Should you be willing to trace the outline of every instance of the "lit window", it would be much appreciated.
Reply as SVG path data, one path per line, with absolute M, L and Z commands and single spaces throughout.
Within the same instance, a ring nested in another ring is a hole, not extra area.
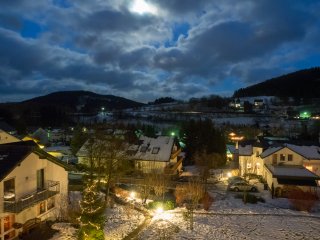
M 247 163 L 247 168 L 251 168 L 252 164 L 251 166 L 251 163 Z
M 305 166 L 307 170 L 308 169 L 309 171 L 313 171 L 313 167 L 311 166 Z
M 257 170 L 258 169 L 260 169 L 260 163 L 256 163 Z
M 285 155 L 284 154 L 280 154 L 280 161 L 285 161 Z
M 288 154 L 288 161 L 293 161 L 293 155 L 292 154 Z
M 45 213 L 46 209 L 45 204 L 45 202 L 41 202 L 39 206 L 39 214 L 41 214 Z

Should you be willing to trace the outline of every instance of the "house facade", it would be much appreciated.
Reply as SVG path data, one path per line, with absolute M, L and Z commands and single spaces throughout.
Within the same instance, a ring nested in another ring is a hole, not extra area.
M 267 181 L 269 188 L 283 187 L 283 185 L 295 185 L 301 187 L 313 187 L 317 186 L 316 181 L 320 179 L 320 148 L 317 146 L 301 146 L 290 144 L 278 144 L 278 146 L 270 146 L 266 148 L 252 144 L 245 145 L 239 145 L 238 150 L 233 152 L 238 153 L 240 175 L 243 176 L 249 173 L 260 175 Z
M 39 222 L 48 219 L 54 219 L 58 217 L 61 209 L 67 200 L 68 188 L 68 174 L 64 165 L 60 161 L 46 153 L 30 142 L 20 142 L 0 145 L 0 239 L 4 239 L 8 240 L 13 239 L 23 232 L 27 232 L 31 222 Z

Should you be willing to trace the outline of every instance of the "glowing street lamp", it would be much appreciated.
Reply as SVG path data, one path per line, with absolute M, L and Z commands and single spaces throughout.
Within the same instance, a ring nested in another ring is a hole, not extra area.
M 136 194 L 134 193 L 136 192 L 130 192 L 130 198 L 133 199 L 134 199 Z

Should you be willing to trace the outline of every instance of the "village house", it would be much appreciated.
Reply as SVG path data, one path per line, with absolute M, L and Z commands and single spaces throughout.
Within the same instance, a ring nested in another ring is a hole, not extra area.
M 135 170 L 143 172 L 161 171 L 167 174 L 173 175 L 182 172 L 182 166 L 183 154 L 181 154 L 181 148 L 179 148 L 175 141 L 175 138 L 171 136 L 159 136 L 155 138 L 141 136 L 136 144 L 128 145 L 127 149 L 125 154 L 127 159 L 132 160 L 134 164 Z M 88 150 L 87 152 L 88 140 L 79 150 L 76 155 L 78 158 L 78 163 L 82 164 L 86 164 L 86 160 L 88 157 Z
M 285 185 L 290 185 L 299 186 L 300 188 L 311 187 L 317 187 L 317 182 L 320 178 L 320 146 L 303 146 L 279 142 L 266 144 L 258 141 L 251 143 L 245 142 L 239 143 L 238 147 L 229 145 L 227 147 L 232 154 L 233 152 L 233 158 L 237 158 L 239 162 L 239 170 L 241 177 L 251 173 L 263 176 L 267 183 L 269 188 L 283 187 Z
M 181 150 L 175 142 L 175 138 L 170 136 L 160 136 L 153 138 L 142 136 L 139 139 L 140 144 L 131 146 L 128 151 L 130 155 L 135 164 L 135 169 L 144 172 L 160 171 L 161 172 L 172 175 L 180 173 L 182 169 L 183 154 L 181 154 Z
M 32 141 L 19 142 L 14 142 L 0 145 L 0 239 L 4 239 L 8 240 L 16 238 L 19 234 L 26 233 L 42 221 L 49 219 L 54 219 L 58 217 L 63 206 L 67 203 L 68 189 L 68 175 L 65 164 L 43 151 Z

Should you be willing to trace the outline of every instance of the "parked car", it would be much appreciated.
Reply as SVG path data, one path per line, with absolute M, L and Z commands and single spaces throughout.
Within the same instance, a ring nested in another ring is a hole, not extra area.
M 238 192 L 239 191 L 250 191 L 255 192 L 257 191 L 257 187 L 248 183 L 244 182 L 237 182 L 230 184 L 229 189 L 229 190 Z
M 234 176 L 229 178 L 228 179 L 227 181 L 229 185 L 237 182 L 245 182 L 246 184 L 246 180 L 243 178 L 238 176 Z

